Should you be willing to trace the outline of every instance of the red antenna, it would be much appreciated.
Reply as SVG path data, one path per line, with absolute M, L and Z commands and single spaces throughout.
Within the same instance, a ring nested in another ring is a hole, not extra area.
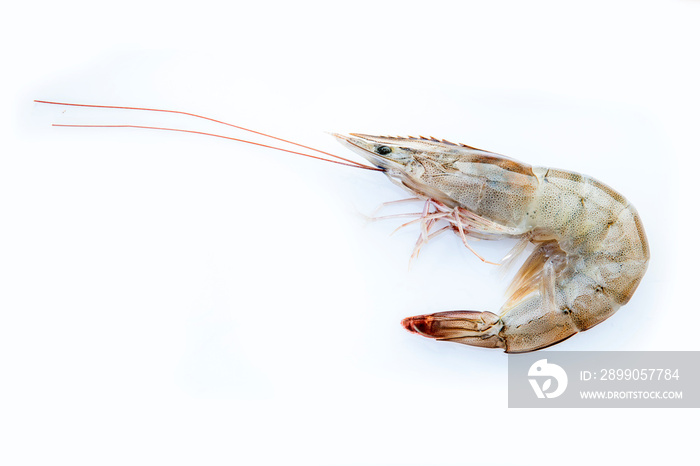
M 226 139 L 281 151 L 351 167 L 377 171 L 384 171 L 383 169 L 369 166 L 311 147 L 288 140 L 250 129 L 211 118 L 187 112 L 180 111 L 137 107 L 115 106 L 84 104 L 78 104 L 38 100 L 34 102 L 55 105 L 97 108 L 119 109 L 158 112 L 178 114 L 194 117 L 225 125 L 276 140 L 282 142 L 300 147 L 320 153 L 342 161 L 332 160 L 300 152 L 237 138 L 230 137 L 216 134 L 190 130 L 171 128 L 136 125 L 80 125 L 54 124 L 51 126 L 64 127 L 107 128 L 132 128 L 158 130 L 190 133 Z

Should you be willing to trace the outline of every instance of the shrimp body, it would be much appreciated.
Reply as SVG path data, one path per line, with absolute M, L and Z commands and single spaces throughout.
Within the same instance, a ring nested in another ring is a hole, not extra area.
M 510 261 L 531 242 L 536 247 L 516 275 L 507 292 L 507 300 L 499 313 L 459 310 L 405 318 L 403 324 L 408 330 L 428 337 L 482 347 L 504 348 L 506 352 L 527 352 L 553 345 L 608 318 L 630 299 L 645 273 L 649 258 L 649 250 L 643 226 L 635 208 L 617 192 L 592 178 L 563 170 L 534 167 L 495 153 L 431 138 L 401 138 L 357 134 L 335 135 L 341 142 L 373 164 L 368 166 L 288 140 L 196 114 L 174 110 L 65 103 L 36 100 L 45 104 L 172 113 L 198 118 L 225 125 L 319 153 L 329 158 L 212 133 L 172 128 L 130 125 L 53 125 L 67 127 L 139 128 L 200 134 L 246 143 L 356 168 L 381 171 L 393 181 L 427 203 L 420 219 L 421 233 L 414 256 L 423 244 L 439 233 L 450 229 L 458 233 L 469 250 L 468 237 L 484 239 L 517 238 L 521 239 L 505 262 Z M 449 224 L 434 233 L 429 232 L 441 220 Z
M 428 337 L 482 347 L 502 348 L 511 353 L 532 351 L 558 343 L 607 319 L 631 298 L 646 270 L 649 258 L 647 239 L 637 211 L 624 197 L 609 187 L 590 177 L 562 170 L 530 166 L 504 156 L 467 146 L 434 139 L 385 137 L 353 134 L 335 136 L 343 143 L 383 170 L 390 179 L 415 195 L 439 207 L 454 230 L 462 235 L 485 239 L 516 238 L 522 239 L 516 249 L 522 250 L 529 241 L 536 247 L 517 273 L 507 292 L 507 301 L 498 313 L 471 311 L 452 311 L 406 318 L 403 323 L 408 330 Z

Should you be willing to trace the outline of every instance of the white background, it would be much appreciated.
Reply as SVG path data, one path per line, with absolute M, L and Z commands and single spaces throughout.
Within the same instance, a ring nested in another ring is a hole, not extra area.
M 455 309 L 498 310 L 507 281 L 464 249 L 452 234 L 429 244 L 409 269 L 408 260 L 417 232 L 409 227 L 389 237 L 400 221 L 366 222 L 378 204 L 406 196 L 383 176 L 201 136 L 131 130 L 52 128 L 51 123 L 143 123 L 238 133 L 182 117 L 119 111 L 84 110 L 33 104 L 32 99 L 178 109 L 211 116 L 348 155 L 325 131 L 437 136 L 499 152 L 530 163 L 584 172 L 614 187 L 637 206 L 646 227 L 652 253 L 650 268 L 632 301 L 602 325 L 556 346 L 555 350 L 697 350 L 697 203 L 700 1 L 646 1 L 340 2 L 167 2 L 147 0 L 104 3 L 70 1 L 6 5 L 0 36 L 3 50 L 0 191 L 0 460 L 1 464 L 279 464 L 338 465 L 507 464 L 672 463 L 695 455 L 696 429 L 683 426 L 697 415 L 693 410 L 508 410 L 507 405 L 507 357 L 503 352 L 430 341 L 405 332 L 398 323 L 405 316 Z M 486 258 L 499 259 L 513 244 L 473 244 Z

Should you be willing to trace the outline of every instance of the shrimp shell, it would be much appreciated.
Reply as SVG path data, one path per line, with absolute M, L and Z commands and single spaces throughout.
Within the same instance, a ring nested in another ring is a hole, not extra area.
M 608 186 L 590 177 L 559 169 L 534 167 L 504 156 L 461 144 L 430 138 L 373 136 L 361 134 L 335 135 L 339 141 L 384 171 L 391 180 L 442 211 L 452 211 L 454 215 L 444 217 L 454 231 L 462 236 L 486 239 L 517 238 L 522 239 L 516 248 L 521 251 L 528 241 L 536 247 L 515 276 L 507 291 L 507 299 L 499 313 L 472 311 L 452 311 L 409 317 L 402 322 L 408 330 L 431 338 L 482 347 L 501 348 L 510 353 L 534 351 L 560 342 L 605 320 L 630 300 L 645 273 L 649 259 L 649 247 L 640 218 L 635 208 L 621 195 Z M 428 208 L 424 217 L 432 216 L 430 226 L 435 215 Z

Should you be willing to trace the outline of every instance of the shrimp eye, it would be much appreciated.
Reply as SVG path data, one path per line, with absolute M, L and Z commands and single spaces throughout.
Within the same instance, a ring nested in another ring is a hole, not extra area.
M 392 148 L 387 146 L 379 146 L 378 148 L 377 146 L 376 152 L 381 155 L 386 155 L 392 152 Z

